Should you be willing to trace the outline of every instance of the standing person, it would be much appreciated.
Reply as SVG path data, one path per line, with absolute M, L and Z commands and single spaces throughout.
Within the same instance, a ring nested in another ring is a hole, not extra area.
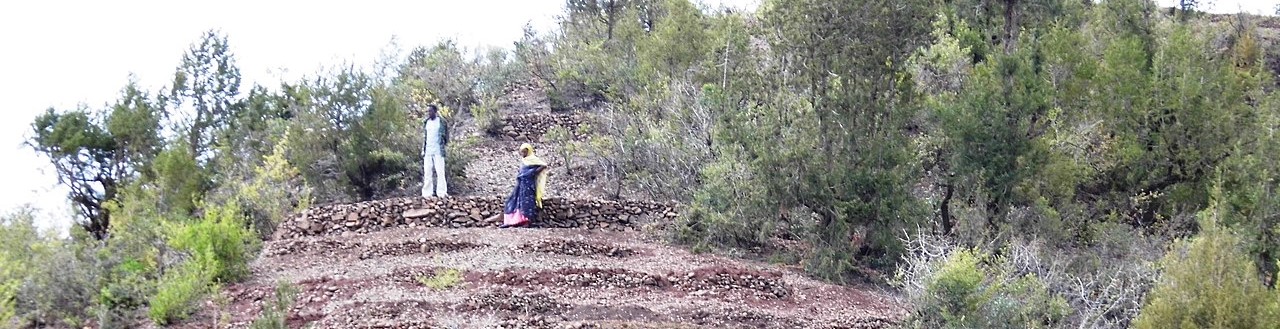
M 445 149 L 449 141 L 447 124 L 438 114 L 438 109 L 436 105 L 428 105 L 428 117 L 424 120 L 423 129 L 424 135 L 423 154 L 424 160 L 422 196 L 427 197 L 435 196 L 448 197 L 445 164 Z
M 516 185 L 512 193 L 507 200 L 504 211 L 503 222 L 500 228 L 526 226 L 533 220 L 537 219 L 538 212 L 542 205 L 542 198 L 544 194 L 546 181 L 546 171 L 548 164 L 535 155 L 532 145 L 525 143 L 520 146 L 521 166 L 516 177 Z

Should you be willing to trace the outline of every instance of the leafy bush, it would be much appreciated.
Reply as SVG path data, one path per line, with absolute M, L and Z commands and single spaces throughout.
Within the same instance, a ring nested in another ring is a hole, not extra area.
M 234 200 L 225 204 L 206 208 L 205 214 L 198 222 L 173 226 L 168 242 L 174 249 L 188 254 L 189 258 L 176 268 L 167 272 L 159 281 L 156 292 L 149 302 L 149 317 L 156 323 L 162 325 L 182 320 L 191 314 L 199 301 L 209 293 L 218 290 L 217 284 L 239 281 L 249 274 L 248 263 L 258 244 L 253 231 L 246 225 L 240 205 Z
M 492 136 L 496 136 L 502 133 L 502 115 L 499 113 L 500 105 L 495 97 L 486 97 L 478 104 L 471 108 L 471 114 L 477 128 L 482 131 Z
M 450 194 L 457 195 L 468 189 L 470 182 L 466 174 L 466 169 L 468 165 L 478 157 L 474 151 L 478 142 L 476 138 L 466 137 L 453 139 L 446 147 L 446 164 Z M 422 167 L 421 162 L 417 166 L 420 173 Z
M 102 286 L 99 290 L 92 309 L 99 325 L 103 327 L 110 327 L 125 326 L 133 321 L 136 315 L 135 311 L 145 305 L 150 297 L 154 295 L 156 287 L 156 281 L 152 276 L 156 272 L 154 268 L 140 260 L 134 259 L 128 259 L 106 270 Z M 116 258 L 102 255 L 100 256 L 109 262 L 116 261 Z
M 552 111 L 566 111 L 599 101 L 618 98 L 626 94 L 615 92 L 624 85 L 628 71 L 625 66 L 613 61 L 609 54 L 610 50 L 605 49 L 602 43 L 572 44 L 563 47 L 575 47 L 558 49 L 553 60 L 555 70 L 552 79 L 552 88 L 546 92 Z
M 103 274 L 92 256 L 92 250 L 81 245 L 76 245 L 73 241 L 48 239 L 36 243 L 28 252 L 32 252 L 26 275 L 17 295 L 17 311 L 26 323 L 36 326 L 51 326 L 55 325 L 77 327 L 83 325 L 88 320 Z
M 561 163 L 566 170 L 566 174 L 570 174 L 571 164 L 572 157 L 577 153 L 576 147 L 573 140 L 573 133 L 568 129 L 562 126 L 555 126 L 548 129 L 544 136 L 547 141 L 559 146 L 561 150 L 558 155 L 561 157 Z
M 771 237 L 785 234 L 786 228 L 779 226 L 779 222 L 771 218 L 752 215 L 766 212 L 768 206 L 756 200 L 768 200 L 769 191 L 751 187 L 758 182 L 754 175 L 742 164 L 727 156 L 706 166 L 701 172 L 710 179 L 694 196 L 694 202 L 686 216 L 681 219 L 676 232 L 678 241 L 705 246 L 731 246 L 749 248 L 756 248 L 766 245 Z
M 205 215 L 194 223 L 170 224 L 169 246 L 188 256 L 186 261 L 164 274 L 157 284 L 155 296 L 151 297 L 147 314 L 157 324 L 164 325 L 185 319 L 193 312 L 200 301 L 210 293 L 218 291 L 218 284 L 236 282 L 249 276 L 248 264 L 259 242 L 251 228 L 247 226 L 241 206 L 234 200 L 222 205 L 205 206 Z
M 477 100 L 482 102 L 486 99 L 498 98 L 514 82 L 527 80 L 527 71 L 520 67 L 521 63 L 510 58 L 506 50 L 496 47 L 476 52 L 477 74 L 475 91 Z
M 309 207 L 311 203 L 311 188 L 303 181 L 301 172 L 291 164 L 286 156 L 288 152 L 286 148 L 290 138 L 286 132 L 272 148 L 271 152 L 265 155 L 246 172 L 228 175 L 228 180 L 212 191 L 209 197 L 213 202 L 225 203 L 233 200 L 242 204 L 260 238 L 269 238 L 280 222 L 292 212 Z
M 274 293 L 274 298 L 264 306 L 262 311 L 258 318 L 254 320 L 250 327 L 253 329 L 283 329 L 288 328 L 287 323 L 288 314 L 294 303 L 299 292 L 297 286 L 287 281 L 282 281 L 277 284 Z
M 295 105 L 297 116 L 289 125 L 290 135 L 286 146 L 288 162 L 298 165 L 306 184 L 312 188 L 317 202 L 336 202 L 382 198 L 399 193 L 416 179 L 413 174 L 420 158 L 421 133 L 406 106 L 416 96 L 408 86 L 393 85 L 386 81 L 390 77 L 376 77 L 351 68 L 344 68 L 336 72 L 303 83 L 290 94 L 297 99 Z
M 21 282 L 21 277 L 19 277 L 16 269 L 18 264 L 8 259 L 7 255 L 2 254 L 5 251 L 0 251 L 0 326 L 9 326 L 16 315 L 15 301 Z
M 929 327 L 937 326 L 962 327 L 972 327 L 978 319 L 977 314 L 981 307 L 988 302 L 990 297 L 981 290 L 986 277 L 985 271 L 979 269 L 979 258 L 971 251 L 959 250 L 953 252 L 942 265 L 931 282 L 926 286 L 926 291 L 933 300 L 927 303 L 921 314 L 934 314 L 939 318 L 921 319 Z
M 444 40 L 429 48 L 421 47 L 414 49 L 410 54 L 406 64 L 400 71 L 403 77 L 421 80 L 434 97 L 440 100 L 445 106 L 463 111 L 467 111 L 478 102 L 476 90 L 477 84 L 478 66 L 476 62 L 466 59 L 465 50 L 458 47 L 453 40 Z
M 202 199 L 207 188 L 208 182 L 206 174 L 190 151 L 190 148 L 180 143 L 174 143 L 158 154 L 152 164 L 154 181 L 158 188 L 160 201 L 155 204 L 162 213 L 182 217 L 192 216 L 196 214 L 198 200 Z
M 246 226 L 242 211 L 238 203 L 233 201 L 229 203 L 208 208 L 199 222 L 178 226 L 169 240 L 169 244 L 176 249 L 187 253 L 191 256 L 190 261 L 210 276 L 209 280 L 216 282 L 235 282 L 249 275 L 248 263 L 258 243 L 253 234 Z
M 98 288 L 93 311 L 100 326 L 105 327 L 123 326 L 135 322 L 140 315 L 135 311 L 148 303 L 148 299 L 154 296 L 157 282 L 163 274 L 160 267 L 180 260 L 165 242 L 166 234 L 164 223 L 170 218 L 188 218 L 184 215 L 170 215 L 163 213 L 160 196 L 162 192 L 150 185 L 134 182 L 123 188 L 118 199 L 108 203 L 107 208 L 113 215 L 113 225 L 110 238 L 105 245 L 95 250 L 96 266 L 103 268 L 103 279 Z
M 1164 274 L 1148 297 L 1148 304 L 1134 323 L 1136 328 L 1262 328 L 1280 323 L 1280 293 L 1271 291 L 1258 279 L 1258 272 L 1241 248 L 1242 242 L 1235 234 L 1222 227 L 1218 222 L 1220 215 L 1215 205 L 1200 213 L 1202 230 L 1199 235 L 1177 244 L 1163 260 Z
M 909 299 L 913 305 L 913 313 L 906 326 L 917 328 L 1049 328 L 1058 326 L 1070 311 L 1067 301 L 1061 297 L 1051 293 L 1043 280 L 1034 274 L 1016 274 L 991 265 L 999 266 L 1007 260 L 987 256 L 972 250 L 964 249 L 952 249 L 931 264 L 916 263 L 914 270 L 899 272 L 900 279 L 905 275 L 919 275 L 923 277 L 906 278 Z
M 28 249 L 36 246 L 36 238 L 35 229 L 30 211 L 18 211 L 0 216 L 0 327 L 7 327 L 16 321 L 17 311 L 16 299 L 26 274 L 24 270 L 30 262 L 32 254 Z
M 19 283 L 17 280 L 13 280 L 7 277 L 11 276 L 10 269 L 0 269 L 0 277 L 4 277 L 0 283 L 0 326 L 10 326 L 13 322 L 16 314 L 15 307 L 15 300 Z M 11 266 L 5 262 L 0 259 L 0 265 Z
M 213 276 L 206 268 L 209 264 L 191 261 L 169 272 L 160 280 L 156 295 L 150 299 L 148 314 L 151 320 L 159 325 L 165 325 L 186 319 L 191 314 L 195 311 L 199 301 L 210 292 L 218 290 L 211 287 Z

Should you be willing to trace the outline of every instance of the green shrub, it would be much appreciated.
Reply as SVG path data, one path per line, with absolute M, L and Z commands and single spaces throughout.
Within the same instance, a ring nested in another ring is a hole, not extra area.
M 450 268 L 436 273 L 432 276 L 420 276 L 416 278 L 418 282 L 427 287 L 437 290 L 446 290 L 454 287 L 458 285 L 462 282 L 462 274 L 459 270 Z
M 474 91 L 478 100 L 482 101 L 486 99 L 497 98 L 514 82 L 527 80 L 528 76 L 522 62 L 503 48 L 492 47 L 484 50 L 477 49 L 474 54 L 476 58 L 474 62 L 476 67 L 476 86 Z
M 246 225 L 242 210 L 237 201 L 215 206 L 205 206 L 205 215 L 197 222 L 170 226 L 171 234 L 167 243 L 174 249 L 189 255 L 188 259 L 178 267 L 167 272 L 159 281 L 155 295 L 149 301 L 149 316 L 153 322 L 163 325 L 183 320 L 193 312 L 197 302 L 211 292 L 218 290 L 217 284 L 239 281 L 249 275 L 248 263 L 258 244 L 253 231 Z
M 89 237 L 91 233 L 79 226 L 72 226 L 72 240 L 38 233 L 34 223 L 35 210 L 28 208 L 21 208 L 16 211 L 0 216 L 0 327 L 30 327 L 53 326 L 77 327 L 88 321 L 97 290 L 105 279 L 99 259 L 95 257 L 100 242 Z
M 448 178 L 448 182 L 451 195 L 458 195 L 469 189 L 470 182 L 466 174 L 466 169 L 468 165 L 478 157 L 474 151 L 476 147 L 477 141 L 474 137 L 464 137 L 453 140 L 446 146 L 446 165 Z M 418 168 L 418 172 L 422 171 L 422 166 L 419 161 Z
M 707 177 L 706 184 L 702 186 L 694 197 L 694 202 L 686 216 L 682 217 L 676 231 L 678 241 L 698 245 L 722 246 L 748 248 L 760 247 L 767 243 L 769 238 L 779 234 L 779 221 L 766 217 L 752 215 L 767 212 L 770 207 L 769 191 L 751 187 L 758 183 L 757 178 L 740 162 L 726 159 L 712 162 L 702 169 L 702 175 Z
M 211 287 L 213 273 L 208 271 L 205 267 L 210 265 L 191 261 L 167 273 L 160 281 L 156 295 L 150 299 L 148 314 L 151 320 L 158 325 L 165 325 L 186 319 L 191 314 L 195 311 L 198 302 L 211 291 L 217 291 Z
M 376 76 L 348 67 L 289 88 L 296 89 L 296 115 L 289 123 L 290 136 L 285 146 L 288 162 L 298 166 L 306 185 L 310 187 L 317 202 L 342 202 L 377 199 L 396 195 L 413 182 L 422 144 L 421 127 L 410 115 L 409 102 L 416 102 L 424 97 L 411 81 L 387 82 L 392 78 Z M 449 118 L 448 109 L 442 109 L 443 114 Z
M 461 48 L 452 40 L 444 40 L 429 48 L 419 46 L 410 53 L 406 64 L 401 70 L 402 76 L 422 81 L 435 97 L 447 107 L 465 111 L 478 102 L 476 89 L 479 81 L 480 68 L 478 61 L 484 57 L 473 60 L 468 60 L 465 55 L 466 50 Z
M 349 189 L 363 200 L 370 200 L 384 198 L 402 189 L 403 185 L 411 179 L 409 175 L 421 160 L 402 150 L 387 148 L 378 148 L 366 151 L 358 160 L 344 163 L 343 169 L 350 184 Z M 359 154 L 354 151 L 365 147 L 353 147 L 349 154 Z
M 20 282 L 13 277 L 14 272 L 11 268 L 12 265 L 6 259 L 0 258 L 0 326 L 8 326 L 16 315 L 15 300 Z
M 221 174 L 226 179 L 210 192 L 206 198 L 207 202 L 223 203 L 233 200 L 238 201 L 243 207 L 260 237 L 267 238 L 271 236 L 278 225 L 285 217 L 294 212 L 309 207 L 312 200 L 311 189 L 302 178 L 302 173 L 287 158 L 290 135 L 287 131 L 277 135 L 278 139 L 267 153 L 245 164 L 228 164 L 221 166 L 230 172 Z
M 113 214 L 111 235 L 104 245 L 93 250 L 96 266 L 102 269 L 102 280 L 94 288 L 96 293 L 92 311 L 100 327 L 119 327 L 136 322 L 138 316 L 146 316 L 135 311 L 148 303 L 148 299 L 155 295 L 156 285 L 162 275 L 160 268 L 164 263 L 175 261 L 165 256 L 176 256 L 170 249 L 165 239 L 167 233 L 163 223 L 171 216 L 162 213 L 160 191 L 139 181 L 135 181 L 125 186 L 115 200 L 106 203 L 106 209 Z M 187 218 L 176 214 L 173 218 Z
M 163 213 L 179 216 L 193 216 L 197 210 L 197 201 L 202 199 L 208 183 L 206 173 L 200 166 L 190 152 L 190 148 L 180 143 L 175 143 L 159 153 L 152 164 L 154 181 L 158 185 L 160 201 L 156 204 Z
M 288 327 L 286 323 L 289 311 L 294 303 L 299 292 L 297 286 L 287 281 L 282 281 L 277 284 L 274 293 L 274 298 L 268 304 L 264 305 L 262 312 L 257 319 L 256 318 L 249 328 L 256 329 L 283 329 Z
M 28 249 L 34 247 L 36 238 L 32 216 L 28 213 L 21 212 L 7 214 L 0 218 L 0 327 L 8 327 L 17 315 L 16 301 L 25 273 L 23 269 L 27 268 L 32 254 Z
M 1049 328 L 1057 326 L 1071 311 L 1066 300 L 1050 292 L 1046 283 L 1034 274 L 1020 274 L 1008 271 L 1006 260 L 990 257 L 968 249 L 953 249 L 942 257 L 906 272 L 899 272 L 899 281 L 906 275 L 912 277 L 900 282 L 906 284 L 909 291 L 908 298 L 913 307 L 913 313 L 905 326 L 915 328 Z M 923 288 L 916 291 L 910 288 Z
M 609 98 L 610 85 L 620 81 L 615 74 L 620 74 L 616 64 L 612 66 L 604 64 L 610 60 L 599 43 L 592 45 L 578 45 L 568 49 L 558 49 L 555 56 L 563 56 L 554 61 L 556 69 L 552 78 L 553 88 L 548 89 L 547 95 L 552 111 L 568 111 L 594 100 L 603 100 Z
M 575 152 L 573 142 L 573 135 L 570 130 L 562 126 L 555 126 L 548 129 L 545 135 L 546 141 L 554 144 L 560 147 L 561 151 L 557 154 L 561 157 L 561 165 L 567 170 L 571 169 L 571 161 L 572 157 Z M 568 174 L 572 174 L 567 171 L 566 172 Z
M 257 244 L 254 234 L 246 225 L 238 202 L 233 201 L 223 205 L 208 207 L 204 217 L 198 222 L 177 227 L 169 242 L 173 248 L 190 254 L 191 258 L 188 262 L 193 262 L 201 269 L 211 275 L 210 280 L 217 282 L 235 282 L 249 275 L 248 263 Z
M 26 276 L 16 298 L 18 312 L 25 322 L 38 326 L 60 325 L 64 326 L 79 327 L 87 320 L 104 274 L 95 262 L 90 249 L 67 240 L 48 240 L 38 242 L 33 249 L 32 262 L 27 265 Z
M 156 280 L 150 277 L 156 270 L 142 261 L 135 259 L 128 259 L 106 270 L 102 286 L 99 291 L 92 309 L 100 327 L 120 327 L 132 322 L 136 310 L 146 304 L 148 298 L 154 295 Z M 115 257 L 99 255 L 109 262 L 118 261 Z
M 499 112 L 500 105 L 495 97 L 484 97 L 480 103 L 470 109 L 471 114 L 478 129 L 492 136 L 496 136 L 502 133 L 502 118 Z
M 1242 242 L 1236 234 L 1220 226 L 1217 205 L 1212 205 L 1200 214 L 1202 231 L 1199 235 L 1177 244 L 1168 254 L 1162 262 L 1165 272 L 1148 297 L 1148 303 L 1134 323 L 1136 328 L 1261 328 L 1280 323 L 1280 317 L 1276 317 L 1280 310 L 1276 308 L 1280 294 L 1271 291 L 1260 281 L 1258 271 L 1242 249 Z
M 965 250 L 954 251 L 949 260 L 944 263 L 932 282 L 928 285 L 927 290 L 935 299 L 931 308 L 937 311 L 936 315 L 940 317 L 941 323 L 961 323 L 966 320 L 973 321 L 972 316 L 978 312 L 982 304 L 986 303 L 991 298 L 981 291 L 983 282 L 986 278 L 985 274 L 979 267 L 979 259 L 973 252 Z

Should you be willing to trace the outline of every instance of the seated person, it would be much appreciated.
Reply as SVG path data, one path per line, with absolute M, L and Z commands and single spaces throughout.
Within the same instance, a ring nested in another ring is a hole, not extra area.
M 516 186 L 506 202 L 501 228 L 527 226 L 531 221 L 536 220 L 539 211 L 542 207 L 542 199 L 545 188 L 547 163 L 536 156 L 532 145 L 525 143 L 520 146 L 519 151 L 521 158 L 521 166 L 516 177 Z

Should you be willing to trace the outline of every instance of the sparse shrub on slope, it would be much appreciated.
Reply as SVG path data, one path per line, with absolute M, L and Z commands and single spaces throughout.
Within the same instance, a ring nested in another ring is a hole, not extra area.
M 1051 328 L 1060 327 L 1071 311 L 1068 301 L 1053 293 L 1045 281 L 1035 274 L 1015 272 L 1006 259 L 987 255 L 970 249 L 956 248 L 943 241 L 922 241 L 912 241 L 912 252 L 917 253 L 899 270 L 897 283 L 903 288 L 912 309 L 911 316 L 903 325 L 910 328 Z
M 234 201 L 242 205 L 260 238 L 270 237 L 279 223 L 290 213 L 309 207 L 312 201 L 311 189 L 302 178 L 302 174 L 287 158 L 290 134 L 285 131 L 269 152 L 244 170 L 249 172 L 238 172 L 226 176 L 228 180 L 210 192 L 208 200 L 222 203 Z
M 212 280 L 218 282 L 235 282 L 249 275 L 248 263 L 258 242 L 247 226 L 240 205 L 234 201 L 226 204 L 210 207 L 198 222 L 177 227 L 169 242 L 172 248 L 190 254 L 190 262 L 194 262 L 211 275 Z
M 256 329 L 283 329 L 288 328 L 286 321 L 288 318 L 288 314 L 294 303 L 299 292 L 298 287 L 292 283 L 285 281 L 280 281 L 276 286 L 274 292 L 274 298 L 270 300 L 263 308 L 262 312 L 257 319 L 256 318 L 249 328 Z
M 421 285 L 437 290 L 445 290 L 453 288 L 459 285 L 462 281 L 462 271 L 455 269 L 450 268 L 441 270 L 430 276 L 419 276 L 415 278 Z
M 1200 214 L 1202 230 L 1197 236 L 1176 244 L 1162 262 L 1164 273 L 1156 286 L 1148 297 L 1148 303 L 1134 324 L 1138 328 L 1268 328 L 1280 323 L 1280 292 L 1271 290 L 1259 280 L 1258 272 L 1242 249 L 1242 241 L 1233 233 L 1218 224 L 1219 209 L 1214 205 Z
M 451 195 L 458 195 L 470 188 L 471 183 L 466 174 L 466 169 L 468 165 L 478 157 L 474 151 L 477 145 L 477 139 L 470 136 L 462 136 L 454 135 L 446 147 L 446 164 L 448 179 L 448 186 Z M 419 161 L 417 172 L 421 172 L 422 166 Z
M 18 310 L 25 323 L 36 326 L 81 326 L 89 320 L 89 311 L 96 297 L 98 284 L 102 278 L 101 270 L 87 254 L 91 249 L 76 245 L 73 241 L 49 239 L 37 242 L 32 249 L 32 263 L 27 264 L 27 275 L 18 292 L 17 301 Z
M 15 212 L 0 217 L 0 327 L 8 327 L 17 323 L 17 310 L 16 299 L 26 274 L 24 270 L 28 266 L 31 255 L 28 248 L 34 247 L 35 234 L 29 213 Z
M 37 233 L 34 219 L 37 212 L 29 208 L 22 208 L 0 216 L 0 327 L 81 326 L 90 320 L 90 308 L 94 300 L 96 290 L 103 277 L 95 262 L 94 255 L 96 240 L 90 238 L 91 233 L 77 226 L 72 228 L 75 239 L 65 239 Z M 76 241 L 93 241 L 81 245 Z
M 1140 236 L 1131 236 L 1111 247 L 1100 246 L 1082 251 L 1055 248 L 1038 239 L 1029 241 L 1016 240 L 1001 248 L 998 257 L 961 247 L 947 237 L 920 233 L 905 240 L 908 251 L 896 273 L 893 284 L 901 290 L 912 314 L 904 324 L 918 328 L 1000 328 L 1128 328 L 1142 306 L 1143 300 L 1158 274 L 1145 250 L 1160 245 Z
M 160 268 L 173 261 L 176 256 L 165 242 L 166 231 L 163 224 L 167 217 L 157 205 L 160 199 L 157 190 L 134 183 L 125 188 L 119 200 L 109 203 L 108 210 L 115 214 L 111 237 L 106 245 L 96 250 L 96 257 L 105 274 L 93 308 L 99 327 L 118 327 L 133 322 L 138 315 L 135 311 L 144 306 L 155 293 L 157 283 L 163 274 Z M 180 215 L 173 218 L 185 218 Z
M 212 283 L 211 273 L 204 269 L 202 264 L 192 261 L 171 270 L 159 281 L 156 295 L 150 299 L 148 314 L 151 320 L 158 325 L 165 325 L 177 322 L 185 319 L 196 311 L 199 301 L 216 289 L 211 287 Z
M 11 270 L 5 269 L 0 269 L 0 281 L 0 297 L 0 327 L 12 325 L 16 313 L 14 305 L 18 283 L 16 280 L 9 278 Z M 0 265 L 6 266 L 10 266 L 2 260 L 0 260 Z
M 155 295 L 150 300 L 149 316 L 155 322 L 161 325 L 183 320 L 193 312 L 196 304 L 210 293 L 218 290 L 217 284 L 240 281 L 249 274 L 248 263 L 253 256 L 258 243 L 253 231 L 246 224 L 239 204 L 233 201 L 226 204 L 207 207 L 205 215 L 197 222 L 173 226 L 169 244 L 175 249 L 186 254 L 189 258 L 175 269 L 168 271 L 160 281 Z
M 485 97 L 480 103 L 470 109 L 476 127 L 481 131 L 492 136 L 496 136 L 502 133 L 502 113 L 500 113 L 500 105 L 496 98 L 492 97 Z
M 610 176 L 620 179 L 632 189 L 656 200 L 690 200 L 695 190 L 688 187 L 698 186 L 702 179 L 700 172 L 713 158 L 711 142 L 716 114 L 707 89 L 686 81 L 674 81 L 667 83 L 656 83 L 646 92 L 633 95 L 626 103 L 612 106 L 603 113 L 599 124 L 605 135 L 598 138 L 606 147 L 598 157 L 618 162 Z M 565 131 L 566 142 L 571 134 Z

